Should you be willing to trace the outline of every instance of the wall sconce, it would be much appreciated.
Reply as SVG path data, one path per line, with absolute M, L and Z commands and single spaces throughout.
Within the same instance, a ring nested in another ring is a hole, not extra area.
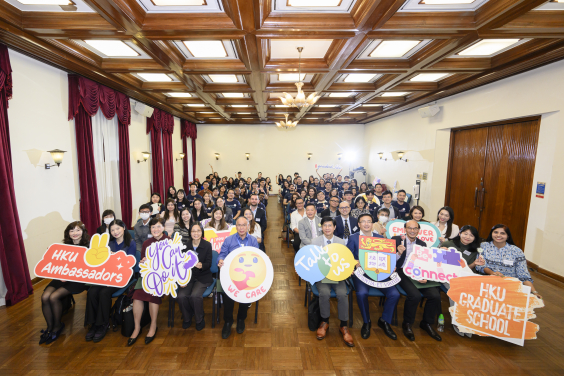
M 185 154 L 183 153 L 179 153 L 179 157 L 181 158 L 177 159 L 176 160 L 176 161 L 181 160 L 183 160 L 185 156 Z
M 138 163 L 145 162 L 147 161 L 151 153 L 149 152 L 142 152 L 143 160 L 137 160 Z
M 312 155 L 314 154 L 311 153 L 307 153 L 308 156 L 308 160 L 310 160 Z
M 53 149 L 55 150 L 48 151 L 51 155 L 57 167 L 59 167 L 63 160 L 64 153 L 67 151 L 63 151 L 59 149 Z M 45 164 L 45 169 L 49 169 L 55 165 L 53 165 L 49 163 Z
M 338 153 L 337 156 L 338 156 L 338 160 L 342 160 L 341 159 L 343 155 L 343 153 Z
M 386 159 L 384 159 L 383 158 L 384 153 L 382 152 L 381 152 L 379 153 L 378 153 L 380 161 L 381 160 L 383 159 L 385 161 L 387 161 L 387 157 Z
M 398 152 L 399 160 L 407 162 L 408 161 L 407 159 L 403 159 L 403 155 L 406 153 L 403 152 Z
M 250 153 L 245 153 L 246 158 L 248 161 L 250 157 Z
M 219 153 L 215 153 L 215 156 L 216 160 L 220 160 L 219 159 L 220 154 Z

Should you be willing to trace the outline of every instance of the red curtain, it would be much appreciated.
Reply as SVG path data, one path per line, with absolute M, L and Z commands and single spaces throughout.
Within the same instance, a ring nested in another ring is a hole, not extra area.
M 183 161 L 184 181 L 184 188 L 187 189 L 189 185 L 189 180 L 187 150 L 187 137 L 191 138 L 192 146 L 192 161 L 193 175 L 194 181 L 196 176 L 196 145 L 195 141 L 197 137 L 197 125 L 184 119 L 181 119 L 181 137 L 183 141 L 183 152 L 186 156 Z
M 0 44 L 0 196 L 3 200 L 3 209 L 0 218 L 0 263 L 5 284 L 7 288 L 6 305 L 13 305 L 26 298 L 33 292 L 23 240 L 14 189 L 8 114 L 8 100 L 12 98 L 12 73 L 7 46 Z
M 163 152 L 161 144 L 161 132 L 170 132 L 171 134 L 174 126 L 174 120 L 172 115 L 155 108 L 153 114 L 150 118 L 147 118 L 147 134 L 151 134 L 152 179 L 152 193 L 156 192 L 160 194 L 163 202 L 166 198 L 165 191 L 163 185 Z M 172 158 L 172 150 L 170 153 Z
M 75 123 L 77 142 L 77 156 L 79 166 L 80 212 L 81 219 L 91 234 L 95 231 L 99 224 L 100 218 L 94 159 L 93 154 L 92 127 L 91 117 L 95 115 L 99 107 L 106 119 L 112 119 L 116 114 L 118 118 L 119 152 L 120 197 L 123 221 L 127 224 L 131 225 L 132 208 L 128 126 L 131 118 L 131 110 L 129 100 L 127 96 L 112 89 L 80 76 L 69 74 L 69 120 L 75 118 Z
M 171 127 L 163 127 L 162 131 L 163 145 L 163 157 L 164 179 L 164 184 L 168 194 L 168 187 L 174 186 L 173 156 L 172 145 L 172 135 L 174 126 L 173 122 Z

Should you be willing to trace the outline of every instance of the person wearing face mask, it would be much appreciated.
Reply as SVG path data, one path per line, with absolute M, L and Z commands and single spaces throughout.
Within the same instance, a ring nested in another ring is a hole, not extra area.
M 112 303 L 112 295 L 121 288 L 116 287 L 97 285 L 91 285 L 88 290 L 87 295 L 85 315 L 85 324 L 91 326 L 85 338 L 86 341 L 100 342 L 105 336 L 110 326 L 109 322 Z M 132 238 L 123 221 L 116 219 L 108 226 L 110 231 L 111 238 L 109 243 L 109 247 L 112 254 L 123 251 L 128 255 L 136 255 L 136 243 Z
M 96 233 L 98 234 L 109 233 L 109 224 L 114 221 L 115 217 L 115 214 L 113 210 L 108 209 L 103 212 L 102 217 L 102 221 L 101 226 L 98 227 Z
M 383 237 L 386 237 L 386 225 L 389 220 L 389 209 L 385 208 L 380 208 L 376 216 L 377 218 L 377 222 L 373 224 L 373 231 L 377 232 L 379 234 Z
M 134 235 L 136 247 L 138 252 L 141 252 L 142 244 L 151 236 L 150 233 L 149 222 L 151 218 L 152 207 L 148 204 L 142 204 L 139 209 L 139 214 L 140 218 L 134 226 Z
M 384 208 L 388 209 L 389 215 L 388 213 L 389 219 L 389 220 L 393 220 L 397 218 L 396 214 L 395 209 L 392 204 L 392 192 L 388 191 L 385 191 L 382 195 L 382 203 L 378 209 L 374 211 L 375 215 L 378 213 L 380 208 Z

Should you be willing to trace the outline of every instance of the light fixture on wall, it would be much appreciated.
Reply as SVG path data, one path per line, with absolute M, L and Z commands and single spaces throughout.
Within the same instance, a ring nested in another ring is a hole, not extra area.
M 245 153 L 246 158 L 248 161 L 250 157 L 250 153 Z
M 387 158 L 384 159 L 383 156 L 384 154 L 385 153 L 382 152 L 378 153 L 380 161 L 381 160 L 383 159 L 385 161 L 387 161 Z
M 307 153 L 308 156 L 308 160 L 310 160 L 312 155 L 314 154 L 311 153 Z
M 179 157 L 181 158 L 177 159 L 176 160 L 176 161 L 181 160 L 183 160 L 185 156 L 185 154 L 183 153 L 179 153 Z
M 145 162 L 147 161 L 151 153 L 144 151 L 146 152 L 142 152 L 143 160 L 137 160 L 138 163 Z
M 343 155 L 343 153 L 338 153 L 337 156 L 338 156 L 338 160 L 342 160 L 341 159 Z
M 51 155 L 57 167 L 60 167 L 61 162 L 62 163 L 65 151 L 58 149 L 53 149 L 55 150 L 48 151 Z M 45 169 L 49 169 L 55 165 L 53 165 L 49 163 L 45 164 Z
M 219 153 L 215 153 L 215 156 L 216 160 L 220 160 L 219 159 L 220 154 Z
M 403 157 L 405 153 L 400 151 L 400 152 L 397 153 L 400 161 L 405 161 L 405 162 L 409 161 L 407 159 L 403 159 Z

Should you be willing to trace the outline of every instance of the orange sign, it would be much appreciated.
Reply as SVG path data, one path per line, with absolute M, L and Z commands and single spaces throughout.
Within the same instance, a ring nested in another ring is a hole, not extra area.
M 543 301 L 530 293 L 531 288 L 522 284 L 518 279 L 509 277 L 485 276 L 468 276 L 451 279 L 448 295 L 456 304 L 450 308 L 453 324 L 458 326 L 460 332 L 477 334 L 481 336 L 490 336 L 523 346 L 525 339 L 535 339 L 540 326 L 527 320 L 537 317 L 532 310 L 544 307 Z
M 109 234 L 95 234 L 91 239 L 90 248 L 72 245 L 60 244 L 52 244 L 35 267 L 34 272 L 38 277 L 93 284 L 116 287 L 125 287 L 132 276 L 136 260 L 135 256 L 127 255 L 123 250 L 112 254 L 108 246 Z

